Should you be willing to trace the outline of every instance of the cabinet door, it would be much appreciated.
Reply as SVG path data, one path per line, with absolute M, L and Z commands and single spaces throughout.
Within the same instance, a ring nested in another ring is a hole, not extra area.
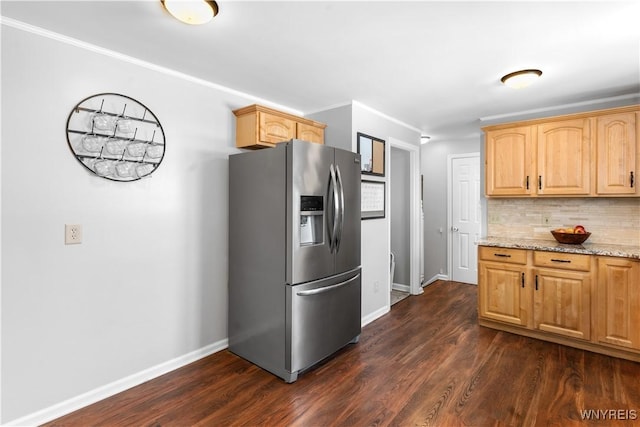
M 263 112 L 258 112 L 259 116 L 259 136 L 260 142 L 273 144 L 290 140 L 296 138 L 296 122 L 293 120 Z
M 529 323 L 531 301 L 526 286 L 525 266 L 488 262 L 479 262 L 479 281 L 478 292 L 479 316 L 486 319 L 495 320 L 519 326 L 527 327 Z
M 542 269 L 534 269 L 534 328 L 543 331 L 565 336 L 587 340 L 590 340 L 590 317 L 591 307 L 590 302 L 591 284 L 590 273 L 575 272 L 562 270 Z
M 636 169 L 636 152 L 637 151 L 635 113 L 622 113 L 597 117 L 597 194 L 637 194 L 637 186 L 635 182 Z
M 590 162 L 591 156 L 590 123 L 588 119 L 571 120 L 554 122 L 537 126 L 538 167 L 537 188 L 537 193 L 541 195 L 590 195 Z
M 598 262 L 597 309 L 597 338 L 599 342 L 633 349 L 640 350 L 640 261 L 622 258 L 599 257 Z
M 304 123 L 297 123 L 297 134 L 296 138 L 306 141 L 315 143 L 324 144 L 324 129 L 319 127 L 314 126 Z
M 535 158 L 532 154 L 534 148 L 532 144 L 533 138 L 533 127 L 527 126 L 492 131 L 488 131 L 486 135 L 486 194 L 490 196 L 521 196 L 531 194 L 534 187 L 534 172 L 535 168 L 533 162 Z

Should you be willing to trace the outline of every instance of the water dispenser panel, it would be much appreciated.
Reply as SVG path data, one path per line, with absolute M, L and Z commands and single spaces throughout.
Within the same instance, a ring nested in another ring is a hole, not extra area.
M 302 246 L 318 244 L 323 244 L 324 228 L 323 230 L 324 220 L 324 201 L 322 196 L 300 196 L 300 245 Z

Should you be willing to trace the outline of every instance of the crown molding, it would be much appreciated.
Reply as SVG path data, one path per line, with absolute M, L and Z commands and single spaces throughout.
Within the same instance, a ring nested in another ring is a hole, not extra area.
M 4 16 L 0 16 L 0 24 L 72 46 L 144 68 L 173 77 L 232 95 L 247 99 L 251 102 L 269 106 L 276 109 L 283 110 L 295 115 L 303 116 L 304 114 L 299 110 L 275 103 L 266 99 L 244 92 L 237 90 L 206 80 L 159 65 L 146 61 L 112 50 L 105 48 L 74 38 Z
M 640 99 L 640 94 L 625 94 L 627 95 L 622 95 L 585 101 L 540 108 L 515 112 L 486 116 L 478 119 L 482 122 L 507 119 L 509 119 L 534 114 L 550 112 L 571 108 L 601 104 L 609 102 L 615 102 L 633 99 Z

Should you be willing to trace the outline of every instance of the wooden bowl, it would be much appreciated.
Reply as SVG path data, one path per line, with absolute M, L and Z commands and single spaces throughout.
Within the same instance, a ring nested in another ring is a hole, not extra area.
M 582 233 L 583 234 L 575 233 L 570 233 L 558 232 L 552 229 L 551 233 L 554 237 L 559 243 L 568 244 L 581 244 L 587 240 L 591 234 L 590 232 Z

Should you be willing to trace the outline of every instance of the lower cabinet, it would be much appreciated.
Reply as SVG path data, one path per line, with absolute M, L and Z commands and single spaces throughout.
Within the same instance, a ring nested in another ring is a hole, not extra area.
M 590 274 L 586 273 L 567 272 L 543 269 L 534 269 L 536 288 L 534 294 L 534 327 L 539 330 L 560 335 L 586 340 L 590 339 L 591 328 L 590 290 Z
M 640 260 L 621 258 L 480 246 L 479 251 L 478 314 L 480 325 L 633 360 L 640 361 Z
M 632 260 L 623 258 L 605 257 L 598 257 L 598 276 L 596 292 L 597 298 L 596 308 L 597 312 L 597 340 L 601 343 L 631 349 L 640 350 L 640 260 Z
M 480 247 L 479 260 L 479 282 L 484 285 L 479 287 L 479 316 L 523 327 L 529 326 L 529 320 L 531 312 L 531 302 L 529 289 L 525 288 L 526 276 L 526 250 Z

